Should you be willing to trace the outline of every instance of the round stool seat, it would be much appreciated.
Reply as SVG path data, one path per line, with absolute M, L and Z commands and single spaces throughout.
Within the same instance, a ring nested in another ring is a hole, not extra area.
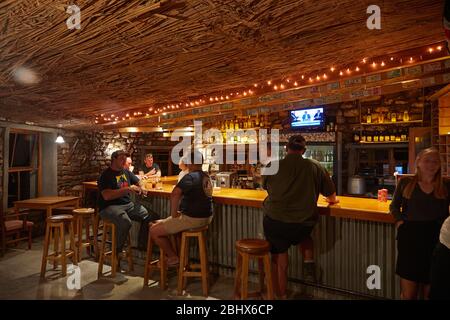
M 236 243 L 236 249 L 239 251 L 244 252 L 250 254 L 260 254 L 268 252 L 270 249 L 270 245 L 268 241 L 261 239 L 243 239 L 241 240 L 237 240 Z
M 92 214 L 96 211 L 92 208 L 78 208 L 73 210 L 73 213 L 79 215 L 87 215 Z
M 73 216 L 71 215 L 58 215 L 54 216 L 48 217 L 46 221 L 49 222 L 69 222 L 73 220 Z
M 208 230 L 208 225 L 205 225 L 205 226 L 197 228 L 190 229 L 183 231 L 186 232 L 200 232 Z

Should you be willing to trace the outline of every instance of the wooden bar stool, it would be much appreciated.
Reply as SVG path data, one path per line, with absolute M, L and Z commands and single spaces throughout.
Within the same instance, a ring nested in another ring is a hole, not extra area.
M 57 262 L 60 261 L 62 268 L 62 275 L 66 277 L 67 269 L 67 258 L 71 257 L 73 264 L 77 265 L 77 253 L 75 247 L 73 220 L 73 215 L 58 215 L 49 217 L 46 220 L 46 229 L 41 269 L 41 277 L 44 278 L 46 270 L 47 260 L 53 260 L 54 269 L 56 270 Z M 70 244 L 69 249 L 66 249 L 65 231 L 65 226 L 69 226 Z M 53 239 L 53 253 L 48 254 L 50 243 Z
M 235 283 L 235 293 L 234 291 L 235 298 L 246 299 L 249 297 L 258 296 L 263 297 L 264 287 L 264 278 L 266 278 L 267 284 L 267 299 L 271 300 L 274 298 L 271 274 L 269 253 L 270 251 L 270 244 L 266 240 L 258 239 L 245 239 L 236 241 L 237 257 L 237 263 Z M 249 259 L 255 257 L 258 261 L 258 266 L 260 277 L 260 292 L 248 293 L 248 279 Z
M 148 238 L 146 259 L 145 263 L 144 278 L 144 287 L 148 286 L 149 277 L 150 277 L 155 269 L 159 269 L 160 273 L 160 278 L 159 285 L 162 290 L 167 290 L 167 279 L 168 267 L 166 259 L 164 250 L 161 248 L 159 248 L 160 253 L 159 254 L 159 259 L 155 260 L 152 260 L 153 246 L 156 245 L 151 238 L 150 232 Z M 175 237 L 171 236 L 170 235 L 170 239 L 175 250 L 178 248 Z M 149 229 L 151 224 L 153 223 L 149 223 Z
M 117 266 L 120 265 L 121 255 L 117 256 L 117 252 L 116 250 L 117 246 L 116 239 L 116 226 L 110 221 L 103 219 L 103 228 L 102 241 L 101 248 L 99 254 L 98 277 L 101 277 L 103 274 L 103 265 L 105 260 L 109 259 L 111 263 L 111 276 L 114 277 L 116 276 Z M 128 272 L 133 271 L 134 268 L 133 263 L 131 245 L 131 237 L 129 231 L 128 237 L 126 253 L 126 257 L 128 264 Z M 106 250 L 107 234 L 110 233 L 111 250 L 107 251 Z M 107 232 L 109 228 L 111 232 Z
M 90 255 L 90 249 L 93 243 L 90 238 L 90 227 L 92 223 L 92 214 L 96 211 L 92 208 L 79 208 L 73 210 L 74 217 L 76 225 L 76 235 L 77 239 L 76 244 L 78 257 L 78 261 L 82 261 L 82 249 L 87 248 L 88 255 Z M 83 241 L 83 224 L 85 227 L 85 238 Z
M 206 247 L 206 232 L 208 229 L 208 225 L 200 228 L 187 230 L 181 233 L 180 262 L 178 277 L 178 287 L 177 289 L 178 295 L 181 295 L 186 286 L 187 278 L 190 277 L 201 277 L 202 283 L 202 291 L 204 296 L 208 296 L 208 265 Z M 200 264 L 189 264 L 189 238 L 197 238 L 198 240 L 199 248 Z M 200 269 L 200 271 L 191 271 L 194 269 Z

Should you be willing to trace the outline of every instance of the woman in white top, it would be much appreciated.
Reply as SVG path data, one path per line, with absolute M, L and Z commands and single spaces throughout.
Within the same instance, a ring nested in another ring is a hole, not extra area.
M 431 267 L 431 280 L 430 299 L 443 300 L 450 300 L 450 216 L 444 222 L 441 228 L 439 239 L 439 241 L 434 252 Z
M 178 175 L 178 182 L 180 182 L 185 175 L 190 172 L 189 171 L 188 168 L 185 162 L 185 158 L 183 157 L 182 157 L 179 162 L 179 167 L 181 170 L 179 174 Z

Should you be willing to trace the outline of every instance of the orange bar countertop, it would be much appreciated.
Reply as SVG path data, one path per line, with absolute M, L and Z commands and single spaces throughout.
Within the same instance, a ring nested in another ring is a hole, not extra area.
M 386 202 L 380 202 L 376 199 L 372 199 L 343 196 L 338 196 L 339 203 L 334 205 L 329 205 L 320 197 L 318 202 L 319 214 L 336 217 L 378 222 L 393 223 L 396 222 L 389 213 L 389 207 L 390 201 Z M 250 207 L 261 208 L 264 200 L 267 196 L 267 192 L 263 190 L 233 189 L 229 188 L 214 188 L 213 197 L 215 203 Z M 162 190 L 152 189 L 147 190 L 148 195 L 157 195 L 165 197 L 169 197 L 176 183 L 176 176 L 171 177 L 164 177 Z M 97 187 L 97 182 L 83 182 L 86 189 L 92 188 L 93 189 Z
M 338 196 L 339 203 L 334 205 L 329 205 L 320 197 L 318 202 L 319 214 L 337 217 L 379 222 L 394 223 L 395 221 L 389 213 L 389 207 L 390 201 L 386 202 L 380 202 L 376 199 L 372 199 L 342 196 Z M 263 190 L 233 189 L 229 188 L 215 188 L 213 192 L 213 198 L 215 203 L 261 208 L 264 200 L 267 196 L 267 192 Z M 153 194 L 158 195 L 169 196 L 174 186 L 170 185 L 164 184 L 161 190 L 152 189 L 147 191 L 149 195 Z

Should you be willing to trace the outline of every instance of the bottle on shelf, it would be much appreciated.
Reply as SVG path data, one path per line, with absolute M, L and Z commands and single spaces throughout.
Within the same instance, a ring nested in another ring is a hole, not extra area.
M 384 118 L 385 120 L 384 116 L 384 113 L 382 112 L 379 113 L 378 122 L 380 123 L 384 123 Z
M 367 142 L 373 142 L 373 137 L 371 132 L 368 132 L 368 133 L 366 137 Z
M 394 130 L 392 131 L 391 132 L 390 137 L 390 141 L 393 142 L 395 142 L 396 138 L 395 134 L 395 130 Z
M 395 131 L 395 140 L 396 142 L 400 142 L 401 141 L 401 137 L 400 133 L 396 130 Z
M 381 132 L 380 131 L 379 138 L 379 142 L 384 142 L 385 140 L 385 135 Z
M 396 122 L 397 120 L 397 116 L 395 112 L 393 112 L 391 113 L 391 117 L 390 121 L 392 122 Z
M 367 136 L 365 131 L 363 131 L 361 137 L 361 142 L 366 142 L 367 140 Z
M 374 134 L 373 138 L 373 142 L 379 142 L 379 135 L 377 131 L 375 131 Z
M 259 116 L 257 113 L 255 120 L 255 127 L 259 127 L 260 125 Z
M 405 130 L 401 132 L 401 141 L 406 141 L 408 140 L 407 131 Z
M 235 116 L 234 125 L 234 130 L 239 130 L 239 124 L 237 119 Z
M 360 142 L 360 135 L 358 131 L 355 131 L 353 137 L 354 142 L 356 143 Z
M 366 121 L 368 123 L 372 123 L 372 117 L 370 108 L 368 108 L 368 111 Z
M 388 134 L 387 131 L 384 135 L 384 142 L 389 142 L 390 138 L 389 132 Z
M 406 122 L 410 121 L 409 113 L 408 110 L 405 110 L 403 114 L 403 121 Z

